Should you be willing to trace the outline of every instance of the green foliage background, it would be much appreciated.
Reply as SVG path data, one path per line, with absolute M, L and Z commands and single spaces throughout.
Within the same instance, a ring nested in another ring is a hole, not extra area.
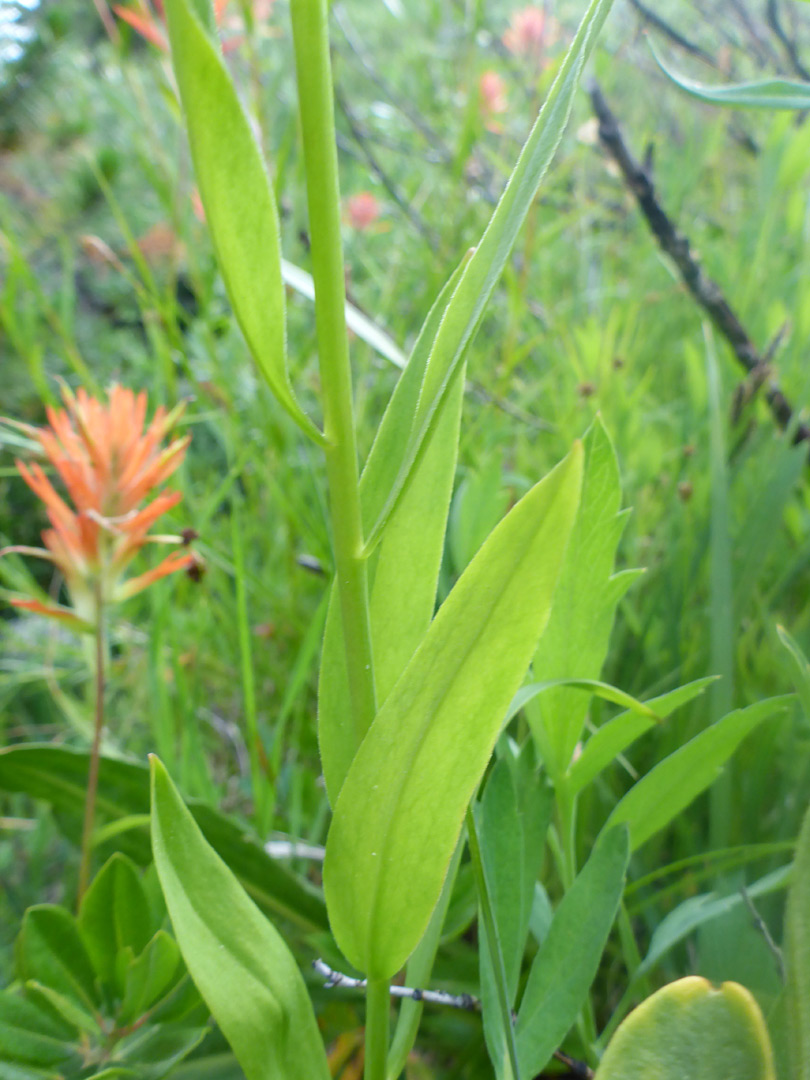
M 331 567 L 321 459 L 259 381 L 232 317 L 205 228 L 194 213 L 190 167 L 163 59 L 123 24 L 121 58 L 86 5 L 45 0 L 21 57 L 0 67 L 0 402 L 3 414 L 39 423 L 43 398 L 57 396 L 55 377 L 103 386 L 114 380 L 149 390 L 152 403 L 189 396 L 192 445 L 178 481 L 185 495 L 170 525 L 195 528 L 208 569 L 202 583 L 168 580 L 128 607 L 115 627 L 107 750 L 139 758 L 156 749 L 184 793 L 234 813 L 246 828 L 322 843 L 329 808 L 317 764 L 315 682 Z M 810 515 L 805 452 L 778 434 L 762 402 L 731 418 L 740 373 L 721 341 L 716 343 L 718 383 L 713 407 L 701 319 L 594 140 L 586 93 L 581 92 L 566 139 L 468 357 L 460 456 L 439 592 L 446 593 L 502 512 L 559 459 L 599 411 L 616 447 L 630 516 L 618 547 L 618 567 L 647 569 L 621 600 L 603 679 L 643 699 L 713 673 L 725 678 L 639 741 L 590 788 L 581 805 L 582 859 L 629 783 L 726 711 L 793 689 L 791 659 L 776 633 L 780 624 L 809 652 Z M 382 215 L 368 231 L 345 226 L 349 298 L 403 346 L 409 345 L 450 269 L 481 232 L 580 12 L 579 4 L 558 4 L 563 41 L 550 45 L 543 71 L 501 47 L 511 4 L 343 0 L 335 5 L 334 51 L 343 194 L 373 191 Z M 806 344 L 810 330 L 807 173 L 810 168 L 810 126 L 789 114 L 730 113 L 686 100 L 664 79 L 640 37 L 638 14 L 617 4 L 592 67 L 638 155 L 654 145 L 653 175 L 661 197 L 763 351 L 784 326 L 775 362 L 782 389 L 800 407 L 808 398 Z M 721 864 L 745 881 L 760 878 L 784 861 L 810 794 L 808 719 L 797 705 L 756 729 L 735 757 L 722 846 L 738 849 Z M 52 740 L 84 747 L 89 723 L 81 645 L 57 628 L 4 612 L 0 626 L 0 741 Z M 274 165 L 284 257 L 307 269 L 308 247 L 286 4 L 278 0 L 228 59 Z M 18 795 L 2 797 L 0 815 L 13 821 L 0 834 L 0 981 L 6 982 L 17 924 L 30 903 L 61 899 L 68 851 L 57 820 Z M 717 861 L 691 861 L 666 878 L 660 869 L 710 849 L 706 797 L 632 858 L 627 909 L 643 942 L 675 904 L 700 891 Z M 742 982 L 764 1000 L 774 991 L 775 969 L 766 945 L 739 905 L 667 955 L 655 980 L 689 971 Z M 673 51 L 679 67 L 709 82 L 788 70 L 777 40 L 755 48 L 726 6 L 671 0 L 660 11 L 719 62 L 718 72 Z M 362 457 L 397 378 L 396 368 L 359 339 L 352 342 Z M 0 458 L 0 542 L 36 543 L 42 516 L 13 468 L 13 445 Z M 289 357 L 296 394 L 312 413 L 317 384 L 311 304 L 288 292 Z M 474 986 L 478 971 L 459 938 L 440 950 L 436 979 L 457 990 Z M 489 69 L 504 77 L 510 107 L 487 127 L 480 108 L 479 77 Z M 609 949 L 599 977 L 596 1008 L 604 1022 L 622 989 L 623 972 Z M 460 1048 L 471 1020 L 462 1015 L 426 1020 L 436 1047 Z M 254 723 L 271 792 L 260 806 L 252 797 L 250 735 Z M 355 1005 L 315 992 L 326 1031 L 341 1029 Z M 10 591 L 38 569 L 4 558 L 0 583 Z M 450 910 L 462 930 L 473 913 L 462 877 Z M 810 42 L 810 12 L 787 1 L 799 41 Z M 593 698 L 588 722 L 596 727 L 618 710 Z M 778 924 L 782 895 L 765 893 L 760 911 Z M 116 261 L 104 261 L 96 238 L 110 247 Z

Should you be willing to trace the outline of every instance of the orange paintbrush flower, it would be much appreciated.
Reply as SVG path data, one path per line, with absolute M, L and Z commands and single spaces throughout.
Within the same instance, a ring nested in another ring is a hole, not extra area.
M 114 385 L 105 404 L 79 389 L 76 395 L 63 388 L 64 409 L 47 408 L 48 426 L 41 428 L 6 420 L 36 441 L 63 485 L 68 499 L 62 497 L 40 464 L 16 462 L 22 478 L 44 503 L 51 527 L 42 532 L 44 548 L 12 547 L 0 551 L 0 556 L 13 551 L 48 559 L 62 572 L 73 607 L 44 604 L 37 600 L 16 599 L 11 602 L 19 607 L 90 626 L 94 625 L 97 606 L 128 599 L 161 577 L 198 563 L 192 551 L 174 552 L 153 569 L 128 579 L 124 572 L 140 549 L 149 542 L 185 544 L 184 536 L 149 536 L 149 530 L 158 518 L 181 500 L 180 493 L 161 493 L 149 503 L 145 500 L 181 465 L 190 436 L 162 444 L 184 408 L 182 404 L 170 412 L 160 407 L 146 426 L 147 395 Z

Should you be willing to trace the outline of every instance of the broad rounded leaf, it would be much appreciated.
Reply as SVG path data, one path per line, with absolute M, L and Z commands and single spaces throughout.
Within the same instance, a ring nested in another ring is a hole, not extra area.
M 764 1020 L 752 994 L 739 984 L 726 982 L 718 989 L 701 977 L 691 976 L 668 985 L 651 996 L 623 1021 L 611 1041 L 596 1073 L 595 1080 L 741 1080 L 774 1080 L 773 1056 Z

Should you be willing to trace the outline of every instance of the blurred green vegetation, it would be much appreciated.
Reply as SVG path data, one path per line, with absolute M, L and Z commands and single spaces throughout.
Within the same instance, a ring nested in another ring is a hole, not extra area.
M 157 749 L 183 791 L 232 812 L 247 826 L 321 844 L 329 811 L 317 764 L 315 678 L 331 561 L 321 460 L 260 384 L 229 311 L 204 225 L 195 212 L 193 182 L 166 58 L 120 19 L 112 42 L 93 8 L 68 0 L 46 0 L 22 19 L 33 35 L 0 69 L 0 404 L 3 414 L 36 423 L 58 392 L 57 376 L 96 389 L 117 381 L 149 391 L 151 406 L 187 397 L 192 446 L 177 480 L 184 497 L 166 529 L 194 528 L 208 568 L 202 582 L 168 579 L 124 609 L 114 627 L 107 751 L 138 757 Z M 775 632 L 781 624 L 810 652 L 810 514 L 805 447 L 794 448 L 759 400 L 735 420 L 731 404 L 743 376 L 722 340 L 714 339 L 719 390 L 713 408 L 702 316 L 650 236 L 631 198 L 601 150 L 585 93 L 470 355 L 457 487 L 441 585 L 445 593 L 503 509 L 566 452 L 598 410 L 616 445 L 630 517 L 618 563 L 647 569 L 621 604 L 605 679 L 642 698 L 715 672 L 725 678 L 609 769 L 583 802 L 579 833 L 584 852 L 629 781 L 728 709 L 791 690 L 791 659 Z M 501 40 L 515 6 L 506 0 L 334 0 L 333 42 L 343 198 L 371 191 L 380 214 L 366 227 L 345 217 L 349 298 L 405 349 L 447 275 L 482 230 L 582 7 L 558 3 L 540 60 L 511 53 Z M 659 73 L 644 43 L 635 6 L 617 2 L 594 71 L 639 158 L 648 146 L 660 198 L 763 352 L 782 330 L 773 363 L 786 396 L 801 409 L 808 399 L 810 125 L 790 114 L 725 112 L 685 99 Z M 307 226 L 286 2 L 244 2 L 225 8 L 229 59 L 267 153 L 281 208 L 284 255 L 307 270 Z M 0 740 L 87 744 L 89 693 L 81 643 L 44 620 L 3 609 L 0 624 Z M 780 863 L 773 846 L 794 838 L 810 792 L 810 729 L 800 707 L 758 730 L 735 757 L 723 840 L 757 878 Z M 72 887 L 75 861 L 53 818 L 20 797 L 0 799 L 0 983 L 22 911 L 40 899 L 61 900 Z M 708 81 L 792 71 L 784 47 L 757 9 L 746 24 L 747 5 L 673 0 L 655 10 L 708 54 L 715 68 L 656 36 L 680 68 Z M 767 946 L 739 913 L 664 961 L 661 978 L 695 970 L 767 990 Z M 633 858 L 633 880 L 710 849 L 707 798 Z M 361 451 L 366 452 L 398 371 L 357 338 L 352 342 Z M 710 858 L 636 891 L 630 911 L 642 941 L 674 904 L 707 887 Z M 44 515 L 15 472 L 10 444 L 0 458 L 0 543 L 36 543 Z M 311 411 L 317 387 L 312 306 L 289 291 L 289 337 L 294 383 Z M 456 1076 L 482 1075 L 480 1038 L 463 1052 L 474 1018 L 446 1014 L 425 1019 L 436 1047 L 454 1047 Z M 255 707 L 272 803 L 268 820 L 254 822 L 244 716 Z M 477 978 L 474 958 L 458 939 L 440 953 L 437 981 L 468 990 Z M 598 1020 L 605 1023 L 626 981 L 617 954 L 608 953 L 596 998 Z M 782 0 L 783 23 L 810 61 L 810 9 Z M 53 586 L 42 568 L 9 556 L 0 563 L 5 596 L 33 573 L 42 587 Z M 359 1024 L 351 1000 L 319 996 L 326 1031 Z M 487 112 L 479 85 L 485 71 L 502 78 L 505 110 Z M 471 904 L 463 873 L 455 902 L 461 928 Z M 597 726 L 616 710 L 594 700 L 589 721 Z M 759 910 L 778 921 L 780 900 L 767 897 Z

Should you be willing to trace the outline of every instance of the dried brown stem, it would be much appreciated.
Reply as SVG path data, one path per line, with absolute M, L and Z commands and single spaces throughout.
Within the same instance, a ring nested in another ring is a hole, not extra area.
M 728 343 L 737 360 L 749 375 L 754 372 L 755 383 L 769 370 L 767 358 L 760 353 L 717 283 L 706 275 L 692 251 L 688 238 L 681 234 L 660 203 L 649 173 L 634 157 L 625 143 L 616 119 L 597 84 L 593 82 L 589 88 L 593 108 L 599 123 L 599 134 L 603 146 L 616 163 L 627 186 L 634 196 L 650 228 L 661 248 L 675 264 L 685 285 L 693 297 Z M 765 399 L 778 426 L 784 430 L 794 424 L 794 409 L 774 378 L 767 375 L 762 380 Z M 810 426 L 799 421 L 793 428 L 793 443 L 810 441 Z

